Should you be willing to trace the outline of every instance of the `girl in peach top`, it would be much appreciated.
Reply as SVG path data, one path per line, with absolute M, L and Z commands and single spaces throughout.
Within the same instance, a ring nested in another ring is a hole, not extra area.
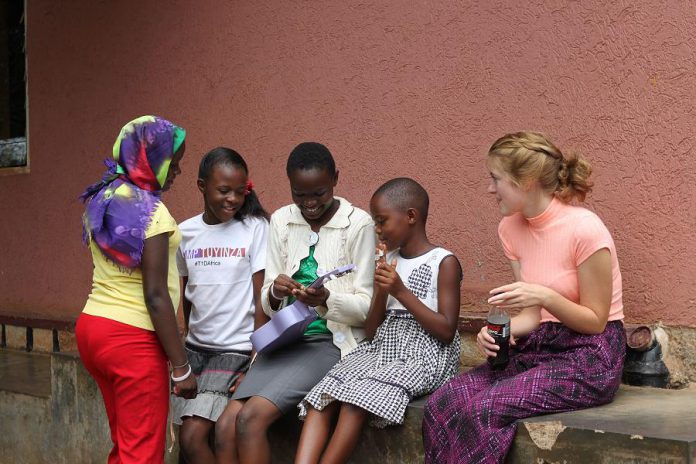
M 541 133 L 520 132 L 502 137 L 493 144 L 488 155 L 488 166 L 492 179 L 487 192 L 495 195 L 502 217 L 498 230 L 504 252 L 510 261 L 515 282 L 491 290 L 490 304 L 518 312 L 511 320 L 511 343 L 513 347 L 508 365 L 497 371 L 487 363 L 457 377 L 434 393 L 426 405 L 423 427 L 426 463 L 502 463 L 515 435 L 516 420 L 540 414 L 567 411 L 605 404 L 612 400 L 620 383 L 625 351 L 621 276 L 612 236 L 597 215 L 584 208 L 569 204 L 574 199 L 582 201 L 591 188 L 589 163 L 575 156 L 567 157 Z M 498 348 L 484 327 L 476 337 L 480 351 L 487 356 L 494 356 Z

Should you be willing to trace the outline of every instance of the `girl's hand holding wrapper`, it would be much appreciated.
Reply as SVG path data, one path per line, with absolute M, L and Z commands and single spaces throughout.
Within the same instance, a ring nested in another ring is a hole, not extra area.
M 401 279 L 396 271 L 397 260 L 393 258 L 391 264 L 387 264 L 386 259 L 386 246 L 383 242 L 377 245 L 375 258 L 376 259 L 375 282 L 377 289 L 394 296 L 403 289 L 406 289 Z

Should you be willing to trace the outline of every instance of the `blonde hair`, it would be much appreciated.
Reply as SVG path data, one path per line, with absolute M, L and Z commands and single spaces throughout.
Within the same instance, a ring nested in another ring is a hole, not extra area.
M 528 131 L 524 131 L 505 135 L 495 141 L 489 149 L 488 158 L 489 164 L 502 169 L 518 187 L 525 187 L 531 182 L 538 181 L 541 188 L 545 191 L 554 195 L 562 201 L 569 202 L 574 198 L 582 202 L 591 190 L 593 184 L 589 180 L 592 170 L 588 162 L 574 153 L 566 157 L 544 134 Z

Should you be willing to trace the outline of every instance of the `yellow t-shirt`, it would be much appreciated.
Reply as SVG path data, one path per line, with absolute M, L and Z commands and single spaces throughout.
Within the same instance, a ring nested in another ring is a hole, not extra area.
M 120 270 L 118 266 L 106 259 L 96 245 L 92 241 L 90 245 L 94 266 L 92 290 L 83 311 L 84 313 L 110 319 L 133 326 L 153 331 L 154 329 L 150 316 L 145 305 L 141 271 L 138 267 L 130 273 Z M 153 214 L 152 220 L 145 233 L 146 239 L 164 233 L 169 233 L 168 264 L 168 289 L 175 311 L 179 306 L 180 292 L 179 276 L 176 264 L 176 253 L 181 240 L 181 234 L 175 221 L 164 204 L 160 202 Z

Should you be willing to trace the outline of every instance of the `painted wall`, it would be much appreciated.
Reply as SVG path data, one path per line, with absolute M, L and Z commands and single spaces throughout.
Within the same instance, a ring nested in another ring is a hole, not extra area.
M 425 185 L 432 197 L 431 238 L 458 253 L 465 271 L 464 297 L 468 309 L 481 303 L 483 291 L 512 278 L 496 238 L 497 207 L 486 191 L 488 175 L 483 163 L 491 141 L 507 132 L 528 128 L 548 132 L 561 148 L 582 152 L 594 164 L 596 187 L 587 205 L 601 216 L 615 237 L 624 278 L 627 320 L 696 326 L 696 297 L 694 247 L 696 163 L 693 152 L 696 93 L 696 9 L 691 2 L 641 1 L 416 1 L 378 0 L 334 2 L 301 1 L 167 2 L 146 1 L 111 2 L 31 0 L 28 7 L 29 127 L 31 174 L 0 177 L 0 312 L 74 316 L 79 312 L 90 289 L 91 264 L 80 242 L 80 205 L 76 199 L 86 185 L 101 177 L 102 165 L 122 124 L 137 115 L 155 112 L 188 128 L 188 153 L 183 165 L 184 173 L 165 200 L 179 221 L 199 212 L 201 202 L 194 186 L 196 165 L 202 153 L 216 145 L 231 145 L 246 157 L 263 202 L 272 209 L 290 201 L 283 162 L 296 143 L 316 139 L 331 147 L 341 172 L 338 192 L 364 208 L 377 185 L 394 176 L 413 176 Z

